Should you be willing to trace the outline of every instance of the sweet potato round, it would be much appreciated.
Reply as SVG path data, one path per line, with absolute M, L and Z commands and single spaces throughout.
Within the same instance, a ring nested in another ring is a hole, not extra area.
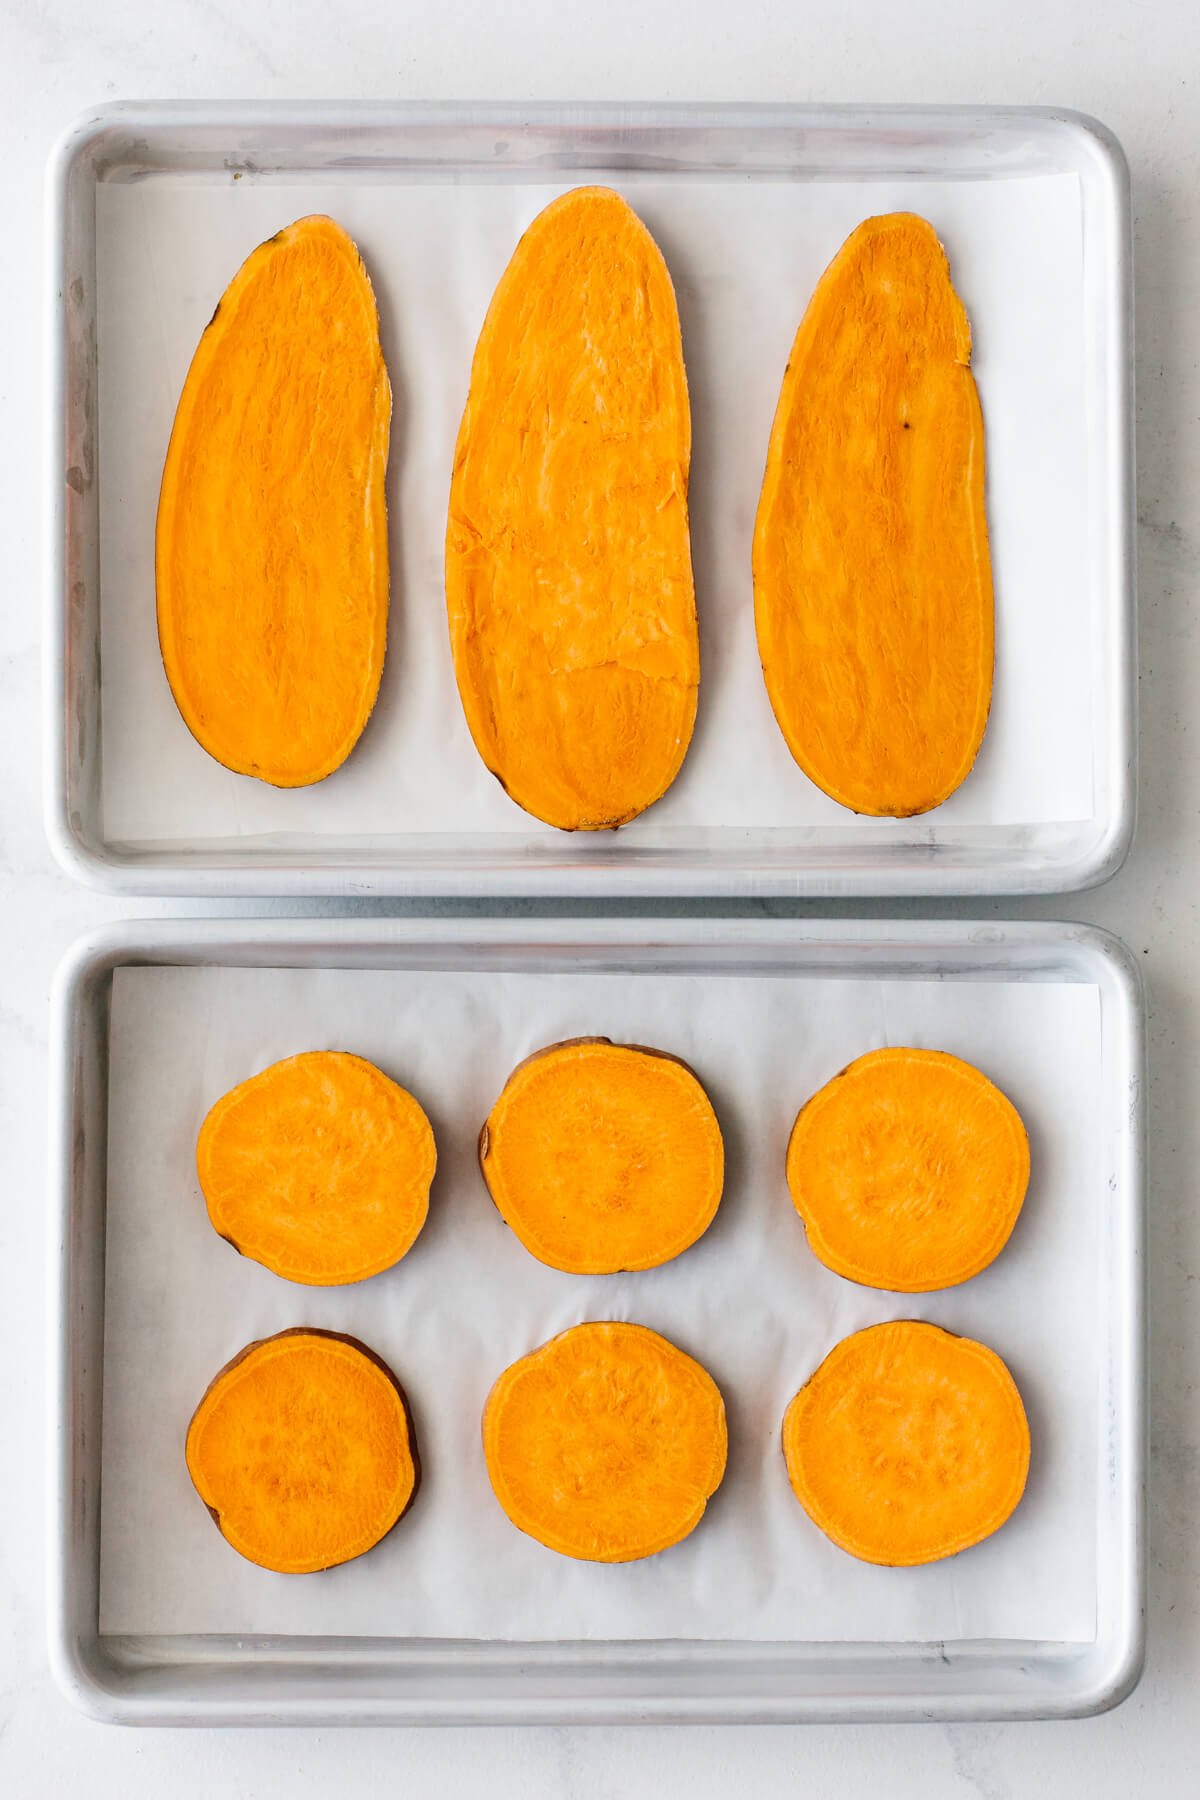
M 723 1141 L 715 1112 L 696 1075 L 679 1058 L 640 1046 L 617 1045 L 605 1038 L 579 1038 L 552 1045 L 524 1061 L 510 1076 L 480 1135 L 480 1166 L 497 1209 L 528 1250 L 544 1264 L 572 1273 L 603 1274 L 652 1268 L 669 1261 L 695 1242 L 710 1225 L 721 1199 L 724 1167 Z
M 1019 1393 L 1007 1367 L 991 1349 L 923 1322 L 901 1321 L 877 1325 L 849 1336 L 834 1348 L 788 1406 L 783 1425 L 783 1447 L 792 1488 L 810 1517 L 834 1543 L 863 1561 L 890 1566 L 916 1566 L 949 1557 L 990 1536 L 1009 1518 L 1024 1492 L 1030 1457 L 1029 1427 Z
M 1030 1161 L 1027 1132 L 1012 1102 L 977 1068 L 948 1053 L 897 1047 L 878 1050 L 858 1058 L 809 1100 L 796 1119 L 787 1151 L 787 1183 L 815 1254 L 836 1273 L 866 1286 L 913 1294 L 956 1285 L 986 1269 L 1006 1244 L 1020 1212 L 1028 1184 Z
M 380 1358 L 352 1337 L 300 1327 L 251 1344 L 220 1371 L 202 1397 L 187 1431 L 186 1462 L 194 1485 L 225 1539 L 247 1560 L 280 1573 L 310 1573 L 343 1563 L 369 1550 L 391 1530 L 413 1502 L 421 1471 L 406 1397 L 395 1375 Z
M 224 293 L 195 353 L 179 401 L 165 463 L 158 509 L 155 559 L 159 639 L 164 668 L 181 716 L 200 745 L 226 767 L 279 787 L 319 782 L 344 762 L 360 736 L 376 700 L 385 654 L 389 591 L 385 479 L 392 403 L 372 288 L 354 243 L 333 220 L 316 215 L 293 223 L 252 252 Z
M 647 1557 L 681 1541 L 696 1527 L 724 1474 L 728 1446 L 724 1404 L 715 1382 L 699 1364 L 649 1328 L 625 1323 L 592 1321 L 567 1330 L 509 1367 L 492 1388 L 483 1415 L 483 1442 L 488 1473 L 499 1503 L 515 1526 L 551 1549 L 577 1559 L 617 1564 Z
M 862 814 L 910 816 L 938 806 L 962 783 L 974 764 L 988 719 L 993 677 L 993 595 L 985 504 L 983 419 L 970 363 L 970 327 L 933 227 L 911 213 L 868 219 L 850 236 L 819 282 L 792 346 L 772 430 L 754 535 L 753 568 L 757 636 L 770 702 L 792 755 L 811 780 L 842 805 Z
M 276 1063 L 224 1094 L 204 1119 L 197 1145 L 197 1172 L 213 1228 L 240 1252 L 289 1280 L 316 1287 L 359 1282 L 392 1266 L 409 1251 L 425 1221 L 437 1155 L 431 1125 L 416 1099 L 365 1059 L 338 1051 L 305 1052 Z
M 674 780 L 688 748 L 696 715 L 699 653 L 687 510 L 690 417 L 679 321 L 670 275 L 650 233 L 618 193 L 583 187 L 557 198 L 530 224 L 500 281 L 480 333 L 454 458 L 446 542 L 446 591 L 455 672 L 466 720 L 481 758 L 520 807 L 554 827 L 592 831 L 622 825 L 656 801 Z

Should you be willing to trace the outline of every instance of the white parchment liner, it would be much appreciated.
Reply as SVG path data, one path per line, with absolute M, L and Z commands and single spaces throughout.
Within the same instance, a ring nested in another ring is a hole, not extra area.
M 992 1636 L 1084 1641 L 1094 1636 L 1100 1373 L 1100 1006 L 1094 987 L 1056 983 L 824 980 L 738 975 L 563 975 L 125 968 L 116 971 L 112 1003 L 100 1625 L 105 1632 L 258 1632 L 551 1639 L 571 1637 L 916 1640 Z M 942 1565 L 907 1571 L 864 1566 L 830 1545 L 793 1500 L 778 1445 L 788 1398 L 841 1335 L 883 1318 L 922 1317 L 985 1340 L 1009 1362 L 1030 1412 L 1034 1451 L 1028 1493 L 1010 1523 L 990 1541 Z M 1033 1178 L 1013 1240 L 991 1269 L 956 1291 L 907 1298 L 866 1291 L 827 1272 L 811 1254 L 783 1182 L 785 1140 L 799 1104 L 856 1054 L 889 1042 L 944 1048 L 973 1059 L 1011 1095 L 1030 1128 Z M 571 1562 L 516 1532 L 493 1499 L 479 1446 L 480 1410 L 493 1379 L 509 1362 L 574 1321 L 610 1316 L 654 1326 L 705 1363 L 725 1393 L 731 1427 L 728 1476 L 700 1526 L 682 1545 L 641 1563 L 611 1568 Z M 531 1259 L 494 1211 L 476 1166 L 476 1133 L 513 1064 L 543 1044 L 587 1032 L 656 1045 L 687 1058 L 708 1087 L 725 1130 L 729 1180 L 717 1220 L 701 1243 L 662 1270 L 606 1278 L 565 1276 Z M 285 1578 L 253 1567 L 225 1545 L 189 1482 L 182 1451 L 187 1420 L 213 1373 L 249 1340 L 304 1322 L 357 1334 L 396 1369 L 413 1403 L 425 1475 L 414 1509 L 385 1542 L 359 1561 L 320 1575 Z M 428 1226 L 397 1268 L 352 1288 L 295 1287 L 236 1254 L 209 1226 L 193 1168 L 196 1132 L 207 1109 L 227 1087 L 279 1057 L 314 1046 L 356 1050 L 412 1089 L 432 1116 L 440 1154 Z
M 270 836 L 289 843 L 380 845 L 401 835 L 477 844 L 493 835 L 577 857 L 590 847 L 529 820 L 485 770 L 470 742 L 454 684 L 445 619 L 443 545 L 452 453 L 476 337 L 492 292 L 522 229 L 563 184 L 347 180 L 343 185 L 195 181 L 169 176 L 98 188 L 101 481 L 103 821 L 108 840 L 144 844 Z M 929 844 L 944 825 L 1017 825 L 1088 819 L 1094 809 L 1080 185 L 1066 175 L 964 182 L 675 180 L 630 176 L 619 183 L 661 243 L 679 295 L 693 414 L 692 535 L 702 646 L 702 685 L 696 734 L 682 773 L 665 798 L 621 834 L 621 848 L 669 845 L 734 828 L 863 830 L 795 767 L 769 710 L 753 632 L 750 539 L 772 417 L 792 337 L 820 272 L 863 216 L 904 207 L 923 212 L 941 234 L 971 319 L 987 435 L 989 514 L 997 603 L 997 662 L 993 711 L 978 765 L 962 789 L 934 814 L 918 821 L 871 821 L 866 829 L 884 841 Z M 292 219 L 314 210 L 331 212 L 358 240 L 377 292 L 396 404 L 389 492 L 393 592 L 388 657 L 377 711 L 347 765 L 318 787 L 282 792 L 224 770 L 195 744 L 175 709 L 158 657 L 152 547 L 159 483 L 176 402 L 196 344 L 227 282 L 251 248 Z

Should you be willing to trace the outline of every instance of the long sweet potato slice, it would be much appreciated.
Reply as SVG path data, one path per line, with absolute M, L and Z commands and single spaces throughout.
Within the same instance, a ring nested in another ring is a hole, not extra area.
M 648 231 L 620 195 L 586 187 L 561 196 L 542 212 L 523 236 L 496 290 L 478 341 L 454 459 L 446 547 L 448 613 L 455 671 L 466 718 L 480 756 L 516 802 L 536 817 L 563 830 L 613 828 L 635 817 L 663 794 L 682 766 L 696 715 L 699 657 L 687 511 L 690 417 L 676 301 L 664 260 Z
M 355 745 L 373 708 L 384 662 L 389 588 L 385 490 L 391 402 L 373 291 L 354 243 L 331 218 L 301 218 L 253 251 L 227 289 L 196 351 L 180 398 L 165 463 L 157 519 L 156 576 L 159 638 L 165 672 L 185 723 L 204 749 L 229 769 L 284 788 L 316 783 L 340 766 Z
M 839 1342 L 789 1405 L 783 1423 L 783 1447 L 792 1488 L 811 1518 L 834 1543 L 863 1561 L 892 1566 L 919 1565 L 948 1557 L 988 1537 L 1007 1520 L 1023 1494 L 1031 1455 L 1028 1423 L 1017 1387 L 1002 1360 L 986 1346 L 921 1322 L 901 1321 L 872 1326 Z
M 725 1408 L 717 1385 L 699 1364 L 650 1329 L 625 1323 L 590 1322 L 563 1332 L 507 1369 L 491 1390 L 483 1415 L 483 1443 L 489 1477 L 501 1506 L 516 1527 L 559 1553 L 583 1560 L 616 1563 L 642 1559 L 681 1541 L 695 1528 L 723 1477 L 727 1451 Z
M 912 1294 L 952 1286 L 972 1278 L 992 1262 L 1009 1239 L 1025 1198 L 1030 1166 L 1028 1135 L 1014 1105 L 984 1074 L 967 1062 L 943 1052 L 896 1047 L 879 1050 L 856 1059 L 806 1103 L 796 1119 L 787 1150 L 787 1183 L 815 1254 L 836 1273 L 867 1286 Z
M 411 1505 L 419 1482 L 419 1461 L 407 1402 L 397 1378 L 381 1359 L 352 1337 L 301 1327 L 252 1343 L 220 1371 L 203 1396 L 186 1433 L 186 1461 L 192 1481 L 225 1539 L 247 1560 L 281 1573 L 310 1573 L 345 1562 L 369 1550 L 389 1532 Z
M 904 213 L 869 219 L 853 233 L 822 277 L 793 343 L 772 430 L 754 535 L 753 568 L 758 643 L 770 701 L 792 754 L 805 773 L 832 798 L 858 813 L 909 817 L 939 805 L 961 784 L 973 766 L 988 719 L 993 675 L 993 598 L 985 505 L 983 420 L 970 362 L 970 327 L 933 228 L 920 217 Z
M 420 1103 L 368 1061 L 345 1052 L 305 1052 L 272 1065 L 222 1096 L 203 1121 L 197 1145 L 197 1168 L 210 1219 L 216 1231 L 243 1254 L 290 1280 L 317 1287 L 361 1281 L 390 1267 L 408 1252 L 425 1222 L 437 1155 L 432 1130 Z
M 606 1038 L 579 1038 L 548 1047 L 523 1062 L 509 1078 L 480 1136 L 480 1163 L 488 1188 L 500 1213 L 533 1256 L 555 1268 L 578 1274 L 602 1274 L 660 1266 L 682 1252 L 707 1229 L 717 1210 L 723 1186 L 723 1141 L 714 1110 L 695 1074 L 678 1058 L 639 1046 L 616 1045 Z

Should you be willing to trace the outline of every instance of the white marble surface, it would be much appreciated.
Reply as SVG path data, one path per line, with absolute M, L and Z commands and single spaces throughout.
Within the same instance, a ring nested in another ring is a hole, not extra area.
M 1200 1536 L 1196 1522 L 1200 1412 L 1200 1218 L 1196 1040 L 1200 974 L 1200 777 L 1194 753 L 1200 574 L 1200 10 L 1189 0 L 914 0 L 737 0 L 520 1 L 517 5 L 385 0 L 5 0 L 0 9 L 0 194 L 4 231 L 0 285 L 0 910 L 7 938 L 0 989 L 0 1327 L 7 1352 L 0 1406 L 0 1793 L 21 1800 L 80 1793 L 91 1800 L 378 1794 L 599 1797 L 829 1794 L 995 1800 L 1028 1795 L 1193 1795 L 1200 1744 Z M 1087 917 L 1117 930 L 1143 956 L 1152 1002 L 1150 1235 L 1153 1330 L 1151 1617 L 1147 1672 L 1137 1693 L 1113 1715 L 1066 1725 L 472 1732 L 142 1732 L 109 1730 L 74 1715 L 49 1683 L 42 1640 L 44 1086 L 47 982 L 61 951 L 78 932 L 119 909 L 74 887 L 50 865 L 38 806 L 42 171 L 53 136 L 88 103 L 117 96 L 591 97 L 1046 102 L 1094 111 L 1121 135 L 1133 165 L 1137 244 L 1143 778 L 1141 834 L 1129 865 L 1105 890 L 1070 901 L 974 909 Z

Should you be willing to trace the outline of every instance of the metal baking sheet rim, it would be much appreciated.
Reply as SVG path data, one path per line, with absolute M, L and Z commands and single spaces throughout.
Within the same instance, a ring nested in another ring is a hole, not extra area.
M 140 1724 L 383 1724 L 725 1722 L 1008 1719 L 1086 1716 L 1118 1705 L 1141 1677 L 1145 1638 L 1146 1313 L 1144 1259 L 1145 1033 L 1141 969 L 1122 942 L 1098 928 L 1074 924 L 724 921 L 496 921 L 287 921 L 125 922 L 80 939 L 61 964 L 52 995 L 50 1067 L 48 1633 L 51 1666 L 62 1691 L 85 1713 L 104 1722 Z M 1116 1567 L 1107 1599 L 1109 1616 L 1093 1644 L 1004 1643 L 742 1645 L 682 1643 L 490 1644 L 323 1638 L 112 1638 L 99 1636 L 99 1460 L 104 1298 L 103 1212 L 106 1171 L 104 1052 L 112 971 L 129 962 L 356 967 L 447 959 L 461 967 L 534 955 L 608 956 L 612 967 L 655 969 L 716 958 L 747 966 L 785 959 L 863 971 L 897 969 L 954 977 L 1068 975 L 1100 986 L 1103 1040 L 1121 1110 L 1114 1112 L 1112 1199 L 1112 1363 L 1108 1423 Z
M 50 847 L 63 869 L 81 883 L 111 894 L 230 897 L 759 897 L 866 897 L 1066 892 L 1097 886 L 1121 868 L 1132 842 L 1136 813 L 1136 645 L 1134 531 L 1132 239 L 1128 166 L 1109 128 L 1081 112 L 1039 107 L 542 106 L 339 103 L 220 104 L 167 102 L 114 103 L 91 109 L 62 134 L 47 170 L 47 401 L 44 701 L 44 819 Z M 1109 429 L 1099 448 L 1098 476 L 1105 529 L 1099 600 L 1108 678 L 1102 743 L 1108 811 L 1077 828 L 1056 827 L 1063 841 L 1041 857 L 999 844 L 882 846 L 883 856 L 826 843 L 818 854 L 668 852 L 621 848 L 593 860 L 569 858 L 551 841 L 536 852 L 380 851 L 275 854 L 182 844 L 166 851 L 119 848 L 92 830 L 79 789 L 80 739 L 99 739 L 99 525 L 95 481 L 95 315 L 72 313 L 71 289 L 94 246 L 95 224 L 80 192 L 83 165 L 107 134 L 219 128 L 230 134 L 274 128 L 328 135 L 347 128 L 398 131 L 471 122 L 509 129 L 555 125 L 576 130 L 800 130 L 869 136 L 873 131 L 1060 129 L 1083 147 L 1111 251 L 1102 305 Z

